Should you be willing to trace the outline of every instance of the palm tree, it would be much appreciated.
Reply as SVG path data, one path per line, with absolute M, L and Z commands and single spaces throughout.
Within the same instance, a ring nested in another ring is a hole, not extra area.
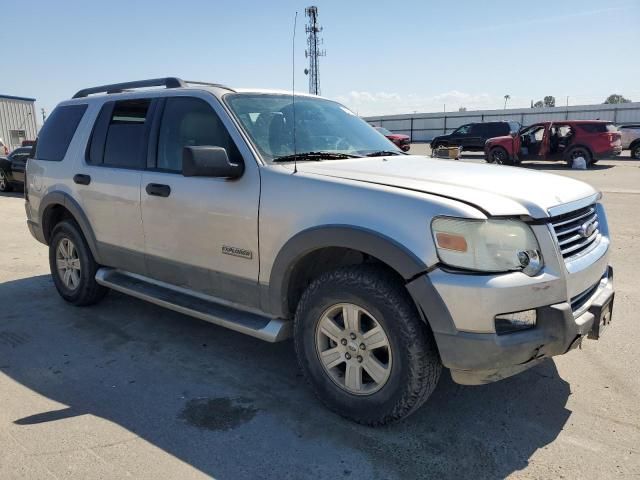
M 504 95 L 505 102 L 504 105 L 504 109 L 506 109 L 506 105 L 508 100 L 511 98 L 509 94 L 505 94 L 507 95 Z

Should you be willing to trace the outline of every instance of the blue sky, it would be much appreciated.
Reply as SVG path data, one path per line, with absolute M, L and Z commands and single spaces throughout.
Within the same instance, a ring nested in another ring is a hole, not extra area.
M 547 95 L 555 95 L 559 104 L 565 104 L 567 94 L 571 105 L 603 101 L 608 94 L 617 92 L 640 102 L 640 65 L 638 61 L 640 0 L 580 1 L 576 0 L 524 2 L 504 1 L 361 1 L 317 0 L 327 56 L 320 61 L 322 95 L 342 101 L 362 115 L 436 110 L 466 108 L 502 108 L 504 94 L 511 95 L 510 106 L 524 106 Z M 28 2 L 3 2 L 0 40 L 4 46 L 0 93 L 37 97 L 39 107 L 49 110 L 81 88 L 100 84 L 169 75 L 248 87 L 291 88 L 291 41 L 294 13 L 299 11 L 296 44 L 296 89 L 306 91 L 304 9 L 310 1 L 188 0 L 177 2 L 112 0 L 108 2 L 32 0 Z

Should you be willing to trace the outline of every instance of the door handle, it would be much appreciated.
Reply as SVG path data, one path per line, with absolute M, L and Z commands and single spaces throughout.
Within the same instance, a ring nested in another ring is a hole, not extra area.
M 89 175 L 83 174 L 78 174 L 74 175 L 73 180 L 76 184 L 85 185 L 89 185 L 91 181 L 91 177 Z
M 151 183 L 146 186 L 146 191 L 148 195 L 163 197 L 167 197 L 170 195 L 171 189 L 169 185 Z

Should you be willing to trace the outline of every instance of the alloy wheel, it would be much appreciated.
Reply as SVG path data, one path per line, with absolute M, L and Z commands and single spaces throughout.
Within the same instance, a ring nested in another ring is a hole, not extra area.
M 3 170 L 0 170 L 0 191 L 5 191 L 7 187 L 7 179 L 5 174 Z
M 76 290 L 80 284 L 80 279 L 81 267 L 77 249 L 72 241 L 67 238 L 62 238 L 56 250 L 56 265 L 59 277 L 67 288 L 70 290 Z
M 392 365 L 392 354 L 390 342 L 382 325 L 365 309 L 350 303 L 341 303 L 331 307 L 323 313 L 316 327 L 316 348 L 319 360 L 325 371 L 336 385 L 347 392 L 357 395 L 370 395 L 381 389 L 389 381 Z

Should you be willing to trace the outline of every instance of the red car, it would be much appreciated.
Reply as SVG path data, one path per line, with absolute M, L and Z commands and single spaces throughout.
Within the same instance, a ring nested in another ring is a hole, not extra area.
M 538 123 L 521 129 L 517 134 L 492 138 L 485 142 L 485 158 L 487 162 L 492 163 L 515 165 L 524 160 L 564 160 L 571 166 L 573 159 L 583 157 L 586 161 L 588 166 L 594 164 L 600 159 L 618 155 L 622 152 L 621 136 L 616 126 L 609 122 L 603 121 L 561 121 Z
M 395 134 L 386 129 L 382 127 L 375 127 L 373 128 L 383 135 L 403 151 L 405 152 L 410 149 L 410 138 L 408 135 L 400 134 Z

